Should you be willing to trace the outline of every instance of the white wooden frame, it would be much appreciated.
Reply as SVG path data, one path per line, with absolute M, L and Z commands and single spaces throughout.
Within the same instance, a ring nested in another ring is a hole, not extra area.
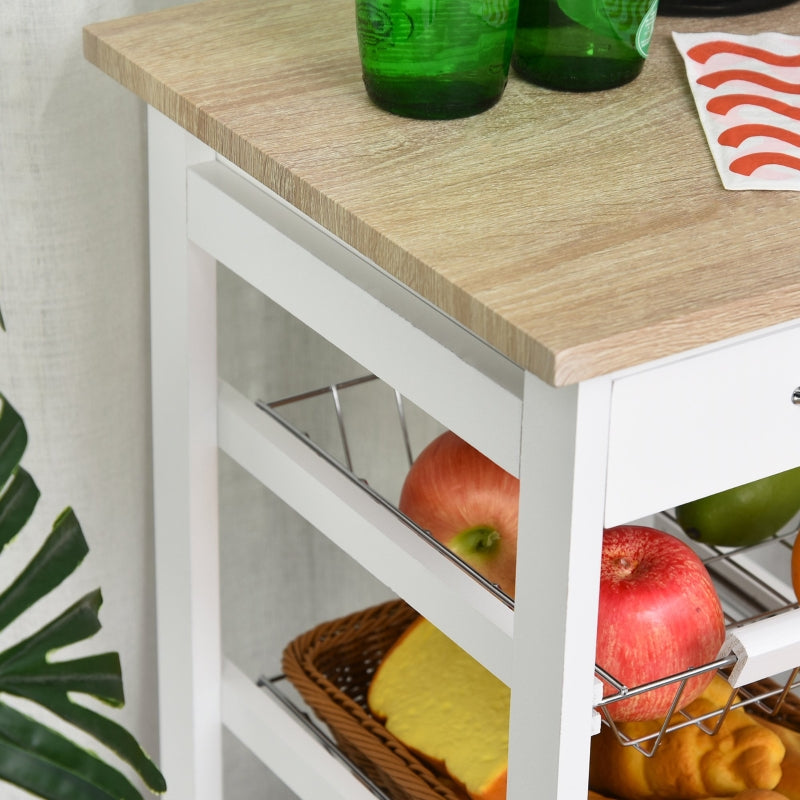
M 220 636 L 216 408 L 216 262 L 186 238 L 186 164 L 212 159 L 214 153 L 191 137 L 179 134 L 166 118 L 154 112 L 149 114 L 149 154 L 151 269 L 151 328 L 154 484 L 154 521 L 156 533 L 157 636 L 159 675 L 160 733 L 163 767 L 169 775 L 169 797 L 205 800 L 222 797 L 221 743 L 221 653 Z
M 210 150 L 161 114 L 149 108 L 151 258 L 156 560 L 162 766 L 169 778 L 171 800 L 222 800 L 221 732 L 225 725 L 302 798 L 367 799 L 370 791 L 226 658 L 220 645 L 217 455 L 220 447 L 512 687 L 508 800 L 537 796 L 565 800 L 585 796 L 595 688 L 593 673 L 601 534 L 610 504 L 617 522 L 633 509 L 655 512 L 654 502 L 673 491 L 665 468 L 666 494 L 655 493 L 644 509 L 625 500 L 626 458 L 615 457 L 613 486 L 606 480 L 610 453 L 636 453 L 630 431 L 644 430 L 652 414 L 661 426 L 678 425 L 669 400 L 646 395 L 650 375 L 670 374 L 665 363 L 556 390 L 519 368 Z M 216 267 L 217 259 L 521 479 L 517 596 L 513 613 L 407 530 L 396 518 L 321 465 L 216 375 Z M 726 385 L 741 343 L 733 342 L 719 372 L 709 371 L 707 392 Z M 745 449 L 741 457 L 728 459 L 726 480 L 756 478 Z M 777 332 L 765 347 L 780 364 L 798 337 Z M 703 422 L 679 420 L 689 428 L 673 432 L 690 442 L 703 434 Z M 800 422 L 785 414 L 780 423 L 787 436 L 800 436 Z M 613 412 L 617 386 L 627 406 L 622 418 Z M 766 472 L 778 457 L 765 450 L 757 469 Z M 681 493 L 701 488 L 698 478 L 680 488 Z M 348 315 L 330 313 L 336 307 L 348 307 Z M 778 370 L 780 393 L 788 377 Z M 760 395 L 747 414 L 759 412 Z

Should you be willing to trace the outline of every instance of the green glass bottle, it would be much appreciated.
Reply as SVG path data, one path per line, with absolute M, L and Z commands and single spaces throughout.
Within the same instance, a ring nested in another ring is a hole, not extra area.
M 638 76 L 644 65 L 657 12 L 657 0 L 521 0 L 512 63 L 514 69 L 521 77 L 535 84 L 554 89 L 572 91 L 591 91 L 611 88 L 625 84 Z
M 448 119 L 468 116 L 488 109 L 500 99 L 507 81 L 519 0 L 356 0 L 358 38 L 364 84 L 368 95 L 379 107 L 399 115 L 425 119 Z

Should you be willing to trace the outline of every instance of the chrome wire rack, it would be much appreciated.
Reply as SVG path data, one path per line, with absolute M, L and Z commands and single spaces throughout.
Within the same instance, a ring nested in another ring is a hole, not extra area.
M 735 708 L 749 707 L 763 715 L 775 717 L 780 715 L 793 690 L 800 688 L 800 666 L 781 674 L 737 689 L 732 687 L 727 703 L 714 711 L 696 716 L 686 709 L 679 710 L 681 697 L 689 679 L 700 674 L 719 671 L 726 679 L 736 667 L 737 655 L 731 654 L 707 664 L 636 687 L 627 687 L 598 666 L 595 674 L 614 690 L 596 705 L 604 724 L 608 725 L 622 744 L 632 746 L 647 756 L 652 756 L 667 733 L 693 725 L 711 734 L 718 731 L 728 713 Z M 798 532 L 794 526 L 756 544 L 745 547 L 723 548 L 693 541 L 683 536 L 672 510 L 658 514 L 657 526 L 680 537 L 695 550 L 710 573 L 722 603 L 728 632 L 797 609 L 799 605 L 790 586 L 769 578 L 756 559 L 772 551 L 773 560 L 789 563 L 792 547 Z M 632 738 L 612 720 L 612 703 L 668 685 L 675 686 L 672 706 L 661 727 L 646 736 Z
M 356 765 L 344 754 L 328 731 L 314 718 L 313 714 L 294 691 L 285 675 L 281 673 L 273 676 L 260 676 L 256 682 L 257 686 L 269 694 L 318 742 L 335 758 L 347 768 L 376 797 L 380 800 L 393 800 L 365 772 Z
M 371 486 L 369 478 L 355 471 L 353 462 L 351 441 L 343 415 L 343 392 L 379 379 L 373 375 L 366 375 L 270 402 L 263 400 L 256 401 L 257 407 L 266 413 L 304 442 L 322 458 L 372 496 L 374 500 L 400 519 L 417 535 L 464 571 L 507 606 L 513 609 L 513 600 L 495 584 L 491 582 L 433 537 L 430 533 L 419 526 Z M 279 413 L 279 409 L 305 401 L 328 396 L 333 406 L 338 430 L 341 455 L 336 456 L 323 447 L 306 432 Z M 407 464 L 410 468 L 413 457 L 406 417 L 404 399 L 397 390 L 392 390 Z
M 778 716 L 788 697 L 797 702 L 794 690 L 800 688 L 800 666 L 779 676 L 731 690 L 727 703 L 711 712 L 696 716 L 679 706 L 687 681 L 703 673 L 718 672 L 727 678 L 736 665 L 737 656 L 733 654 L 706 664 L 638 686 L 627 686 L 597 664 L 595 677 L 613 691 L 594 704 L 602 724 L 610 727 L 622 745 L 634 747 L 648 757 L 654 755 L 663 738 L 671 732 L 693 725 L 711 735 L 718 731 L 730 710 L 748 706 L 766 716 Z M 355 469 L 352 444 L 354 432 L 346 423 L 344 410 L 347 393 L 358 387 L 380 380 L 375 376 L 368 374 L 276 400 L 258 400 L 255 405 L 307 444 L 318 455 L 359 486 L 375 500 L 404 522 L 410 530 L 469 575 L 509 608 L 514 609 L 514 600 L 435 539 L 371 486 L 369 478 Z M 697 552 L 712 576 L 726 615 L 726 625 L 729 631 L 798 608 L 798 603 L 790 587 L 773 580 L 753 557 L 769 548 L 778 548 L 787 563 L 798 531 L 795 527 L 750 547 L 722 548 L 692 542 L 684 536 L 670 510 L 658 515 L 655 526 L 679 536 Z M 611 709 L 614 703 L 668 685 L 675 687 L 672 709 L 659 729 L 645 736 L 632 738 L 614 721 Z M 325 447 L 305 430 L 301 412 L 299 421 L 289 421 L 286 409 L 297 409 L 307 401 L 325 399 L 329 401 L 337 429 L 338 446 L 331 446 L 329 436 Z M 391 389 L 406 464 L 410 466 L 414 457 L 408 428 L 405 402 L 400 393 Z
M 624 689 L 612 697 L 606 698 L 596 706 L 602 715 L 603 724 L 608 725 L 620 743 L 626 746 L 632 746 L 647 757 L 652 757 L 667 734 L 693 725 L 709 735 L 717 734 L 730 711 L 740 708 L 749 708 L 766 717 L 779 717 L 787 700 L 794 697 L 791 692 L 800 686 L 800 667 L 793 669 L 783 681 L 768 679 L 738 689 L 732 687 L 725 704 L 704 713 L 693 713 L 687 708 L 679 709 L 681 695 L 689 678 L 705 673 L 719 671 L 724 677 L 737 658 L 732 655 L 692 670 L 628 690 Z M 610 715 L 608 706 L 618 700 L 662 687 L 674 682 L 676 689 L 671 708 L 660 726 L 653 725 L 654 730 L 643 736 L 633 737 L 626 732 L 625 727 L 617 724 Z M 607 679 L 608 675 L 598 668 L 597 672 Z

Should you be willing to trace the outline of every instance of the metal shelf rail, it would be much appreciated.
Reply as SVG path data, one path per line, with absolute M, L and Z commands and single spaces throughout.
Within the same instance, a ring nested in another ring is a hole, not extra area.
M 694 715 L 685 710 L 676 711 L 686 682 L 696 675 L 717 670 L 730 677 L 739 660 L 733 652 L 712 662 L 638 686 L 629 687 L 596 664 L 596 676 L 613 688 L 614 692 L 598 701 L 595 706 L 604 724 L 610 725 L 621 744 L 634 747 L 647 756 L 652 756 L 667 733 L 692 725 L 713 736 L 731 709 L 755 705 L 764 713 L 777 715 L 790 692 L 800 686 L 800 666 L 778 680 L 732 688 L 727 704 L 709 713 Z M 353 463 L 351 439 L 359 433 L 346 423 L 343 411 L 348 391 L 378 379 L 375 375 L 368 374 L 275 400 L 258 399 L 255 405 L 304 443 L 316 454 L 403 522 L 412 532 L 457 566 L 510 609 L 515 607 L 512 599 L 404 514 L 393 504 L 371 486 L 368 477 L 356 470 Z M 798 603 L 789 587 L 765 572 L 750 556 L 766 548 L 780 548 L 789 552 L 798 533 L 795 526 L 755 545 L 737 548 L 721 548 L 694 542 L 683 536 L 672 512 L 668 510 L 658 515 L 660 526 L 681 537 L 694 548 L 710 572 L 721 597 L 729 631 L 745 627 L 798 609 Z M 673 712 L 668 715 L 660 729 L 646 736 L 632 739 L 615 724 L 608 710 L 614 702 L 666 686 L 675 685 Z M 326 396 L 330 398 L 336 421 L 343 459 L 331 454 L 299 427 L 281 415 L 281 409 L 296 408 L 308 400 Z M 403 397 L 393 389 L 399 429 L 409 467 L 414 458 L 408 430 Z M 282 701 L 308 722 L 308 715 L 298 711 L 284 695 Z M 275 679 L 263 679 L 274 692 Z

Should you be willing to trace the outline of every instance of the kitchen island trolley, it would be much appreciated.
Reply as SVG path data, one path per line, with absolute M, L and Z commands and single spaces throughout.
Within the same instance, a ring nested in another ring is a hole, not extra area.
M 226 726 L 302 798 L 371 797 L 370 789 L 278 702 L 222 653 L 220 630 L 217 459 L 222 449 L 390 588 L 512 687 L 508 799 L 585 797 L 590 737 L 597 724 L 594 647 L 601 529 L 800 464 L 800 409 L 792 399 L 800 377 L 800 196 L 790 192 L 725 192 L 715 171 L 670 30 L 791 31 L 797 14 L 787 7 L 747 18 L 659 20 L 644 73 L 630 85 L 608 92 L 566 96 L 511 79 L 499 105 L 480 116 L 445 123 L 398 119 L 370 105 L 360 80 L 352 0 L 211 0 L 88 27 L 83 31 L 86 57 L 148 104 L 156 563 L 162 763 L 173 800 L 220 800 L 222 729 Z M 217 376 L 216 264 L 231 270 L 429 414 L 521 479 L 517 593 L 513 605 L 487 590 L 387 508 Z M 798 645 L 782 625 L 771 646 L 740 657 L 753 681 L 792 668 Z

